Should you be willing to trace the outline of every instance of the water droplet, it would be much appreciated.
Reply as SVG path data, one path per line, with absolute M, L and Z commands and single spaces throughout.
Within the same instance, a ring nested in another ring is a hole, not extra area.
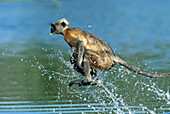
M 41 70 L 41 66 L 38 66 L 38 69 Z
M 69 102 L 72 102 L 72 100 L 69 100 Z
M 93 27 L 91 26 L 93 25 L 88 25 L 89 28 Z
M 17 85 L 19 83 L 17 82 L 12 82 L 13 85 Z
M 49 79 L 50 80 L 51 80 L 52 76 L 50 74 Z

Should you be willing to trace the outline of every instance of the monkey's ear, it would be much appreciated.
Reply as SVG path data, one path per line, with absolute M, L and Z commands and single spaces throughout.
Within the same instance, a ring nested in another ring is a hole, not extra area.
M 63 22 L 60 24 L 64 27 L 67 25 L 65 24 L 67 23 Z
M 59 21 L 66 23 L 64 24 L 68 25 L 70 23 L 64 18 Z

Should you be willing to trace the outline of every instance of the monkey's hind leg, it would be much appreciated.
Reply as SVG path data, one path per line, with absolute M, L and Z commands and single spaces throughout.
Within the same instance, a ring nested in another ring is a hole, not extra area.
M 79 42 L 76 49 L 76 65 L 80 68 L 78 69 L 82 70 L 82 74 L 86 75 L 85 76 L 85 80 L 81 81 L 73 81 L 69 83 L 69 86 L 72 86 L 74 84 L 79 84 L 79 86 L 84 85 L 84 86 L 89 85 L 94 85 L 98 84 L 93 82 L 95 81 L 93 81 L 90 73 L 90 66 L 88 58 L 84 53 L 84 47 L 83 42 Z
M 87 56 L 86 58 L 86 54 L 82 63 L 83 71 L 85 74 L 85 79 L 81 81 L 77 80 L 78 81 L 73 81 L 69 83 L 69 87 L 70 87 L 74 84 L 78 84 L 80 86 L 97 85 L 98 81 L 97 83 L 98 80 L 93 80 L 91 76 L 90 70 L 90 66 L 89 61 Z
M 85 78 L 82 82 L 83 87 L 84 86 L 91 85 L 96 85 L 98 80 L 93 80 L 92 77 L 90 70 L 90 62 L 87 55 L 84 56 L 83 65 L 83 70 L 85 74 Z
M 73 81 L 69 83 L 69 87 L 70 87 L 74 84 L 78 84 L 79 86 L 79 87 L 83 85 L 84 86 L 93 85 L 97 85 L 97 83 L 98 79 L 96 77 L 97 73 L 96 75 L 96 70 L 90 69 L 93 71 L 90 71 L 89 65 L 89 61 L 85 59 L 84 60 L 82 63 L 83 63 L 83 67 L 82 68 L 84 69 L 79 69 L 81 68 L 77 69 L 80 70 L 77 72 L 79 72 L 83 75 L 87 77 L 84 78 L 86 79 L 81 81 L 79 80 Z M 92 77 L 93 75 L 93 79 Z M 80 71 L 81 70 L 81 73 Z

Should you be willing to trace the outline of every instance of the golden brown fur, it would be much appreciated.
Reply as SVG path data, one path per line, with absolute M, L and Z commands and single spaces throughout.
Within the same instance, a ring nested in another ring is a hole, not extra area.
M 142 71 L 135 68 L 131 66 L 114 54 L 108 44 L 96 36 L 79 28 L 74 27 L 70 27 L 66 19 L 62 19 L 53 24 L 51 24 L 51 35 L 60 34 L 64 35 L 64 38 L 66 42 L 70 45 L 70 47 L 79 49 L 78 45 L 79 45 L 80 42 L 83 42 L 83 54 L 88 57 L 88 58 L 90 65 L 91 68 L 99 69 L 104 71 L 110 69 L 116 63 L 118 63 L 123 66 L 139 74 L 141 74 L 148 77 L 170 77 L 170 74 L 153 74 Z M 80 55 L 79 56 L 77 59 L 77 61 L 80 57 L 82 59 L 80 52 L 81 53 L 80 51 L 76 53 Z M 79 60 L 81 64 L 81 62 L 83 60 Z M 85 71 L 87 70 L 88 71 L 86 68 Z M 89 77 L 91 76 L 86 76 Z M 81 66 L 80 64 L 79 66 Z M 87 65 L 88 67 L 88 64 Z
M 111 56 L 113 56 L 113 53 L 110 47 L 104 42 L 96 36 L 90 33 L 78 28 L 72 27 L 68 27 L 65 31 L 64 38 L 66 42 L 71 46 L 69 47 L 76 47 L 78 42 L 81 41 L 85 42 L 84 43 L 84 46 L 86 50 L 89 50 L 94 52 L 92 55 L 92 53 L 87 51 L 85 52 L 88 56 L 90 61 L 91 66 L 97 69 L 103 70 L 107 70 L 108 69 L 114 64 Z

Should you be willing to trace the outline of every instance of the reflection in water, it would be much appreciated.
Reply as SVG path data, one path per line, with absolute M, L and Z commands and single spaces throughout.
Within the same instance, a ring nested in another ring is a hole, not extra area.
M 68 87 L 68 83 L 73 80 L 81 80 L 84 78 L 73 69 L 69 61 L 72 52 L 64 41 L 62 36 L 50 37 L 49 34 L 49 26 L 48 24 L 59 19 L 63 16 L 69 19 L 71 24 L 82 28 L 99 36 L 109 43 L 113 49 L 115 48 L 119 49 L 120 54 L 116 49 L 115 51 L 122 59 L 126 60 L 130 64 L 151 73 L 159 72 L 160 73 L 169 72 L 169 51 L 170 47 L 169 42 L 169 32 L 160 30 L 170 30 L 170 27 L 165 25 L 168 23 L 168 16 L 169 6 L 156 13 L 155 10 L 159 10 L 159 6 L 167 5 L 160 1 L 151 6 L 147 5 L 147 1 L 139 3 L 134 1 L 132 5 L 131 2 L 126 3 L 119 1 L 106 1 L 107 7 L 103 7 L 103 3 L 102 0 L 98 2 L 99 6 L 93 5 L 97 3 L 95 1 L 61 1 L 61 8 L 57 9 L 53 2 L 22 2 L 14 3 L 16 2 L 7 3 L 9 2 L 0 3 L 0 10 L 7 12 L 0 15 L 0 31 L 0 70 L 0 112 L 8 112 L 15 111 L 16 113 L 21 112 L 34 112 L 43 113 L 47 112 L 54 113 L 80 113 L 84 112 L 119 113 L 157 113 L 170 112 L 169 78 L 152 79 L 141 76 L 134 73 L 121 66 L 117 65 L 111 70 L 104 73 L 99 71 L 98 75 L 102 82 L 102 83 L 96 86 L 79 87 L 75 85 L 71 88 Z M 152 23 L 152 20 L 162 22 L 161 26 Z M 139 6 L 141 5 L 147 6 L 143 10 Z M 160 20 L 153 17 L 155 16 L 160 17 Z M 86 15 L 86 18 L 85 18 L 81 15 Z M 85 4 L 80 6 L 80 3 Z M 90 6 L 87 8 L 87 4 Z

